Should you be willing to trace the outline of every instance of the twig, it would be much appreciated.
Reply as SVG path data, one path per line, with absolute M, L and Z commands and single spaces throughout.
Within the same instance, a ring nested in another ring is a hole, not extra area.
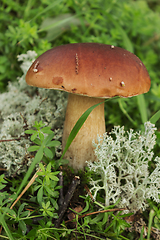
M 44 101 L 48 99 L 48 97 L 45 98 L 41 101 L 39 105 L 41 105 Z
M 40 171 L 43 171 L 39 168 L 32 178 L 31 179 L 27 185 L 18 197 L 15 201 L 10 208 L 11 210 L 14 206 L 23 195 L 33 183 L 37 177 L 38 175 L 36 174 Z
M 88 213 L 85 214 L 80 216 L 79 214 L 78 219 L 83 218 L 87 216 L 88 216 L 101 213 L 110 212 L 120 211 L 127 210 L 127 208 L 117 208 L 113 209 L 110 209 L 98 211 L 94 212 Z M 67 223 L 72 221 L 76 218 L 69 220 L 65 221 L 65 223 Z
M 4 168 L 0 168 L 0 171 L 6 171 L 8 170 Z
M 6 142 L 13 141 L 17 141 L 21 140 L 21 138 L 17 138 L 15 139 L 8 139 L 0 140 L 0 142 Z
M 95 201 L 87 185 L 84 186 L 84 187 L 86 190 L 88 194 L 93 202 Z
M 70 201 L 76 188 L 79 183 L 80 185 L 80 180 L 79 176 L 75 176 L 74 179 L 73 179 L 68 191 L 66 195 L 65 196 L 63 205 L 60 210 L 59 217 L 55 222 L 55 226 L 56 228 L 59 227 L 61 221 L 65 212 Z

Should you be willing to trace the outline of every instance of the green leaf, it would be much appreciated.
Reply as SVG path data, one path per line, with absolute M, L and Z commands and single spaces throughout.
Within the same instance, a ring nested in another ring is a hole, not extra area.
M 55 181 L 59 181 L 59 178 L 54 175 L 51 174 L 49 175 L 50 179 L 51 179 Z
M 39 135 L 39 137 L 42 143 L 44 141 L 44 137 L 43 133 L 40 132 Z
M 5 221 L 4 218 L 5 213 L 2 215 L 0 212 L 0 222 L 2 226 L 5 231 L 6 235 L 8 236 L 9 240 L 14 240 L 14 239 L 8 227 L 8 226 Z
M 16 212 L 12 209 L 5 207 L 7 210 L 7 214 L 11 215 L 12 217 L 16 218 Z
M 107 223 L 109 214 L 106 212 L 105 212 L 103 217 L 102 224 L 103 225 Z
M 61 143 L 58 141 L 55 140 L 50 142 L 45 146 L 50 147 L 56 147 L 60 145 Z
M 87 212 L 89 209 L 89 202 L 88 201 L 84 202 L 86 203 L 86 205 L 84 209 L 79 213 L 81 214 Z M 79 196 L 82 197 L 83 199 L 83 196 Z
M 37 132 L 36 130 L 26 130 L 25 133 L 28 134 L 33 134 Z
M 36 138 L 38 134 L 38 132 L 34 133 L 31 137 L 31 141 L 34 141 Z
M 26 205 L 28 205 L 26 203 L 22 203 L 19 208 L 17 213 L 19 217 L 20 215 L 23 210 L 25 206 Z
M 30 215 L 30 211 L 28 209 L 27 211 L 23 211 L 20 216 L 21 218 L 25 218 L 29 216 Z
M 34 240 L 37 233 L 37 229 L 36 228 L 32 228 L 34 229 L 31 229 L 27 235 L 27 238 L 32 240 L 33 238 Z
M 34 143 L 41 146 L 42 143 L 39 138 L 35 138 L 33 141 Z
M 35 125 L 32 127 L 34 127 L 38 130 L 40 130 L 40 128 L 41 128 L 45 125 L 41 120 L 40 122 L 36 121 L 35 120 Z
M 51 172 L 51 163 L 50 161 L 46 168 L 47 173 L 48 172 Z
M 160 118 L 160 110 L 156 112 L 149 120 L 152 124 L 155 124 Z
M 54 133 L 53 133 L 49 135 L 44 139 L 43 145 L 44 143 L 44 146 L 48 146 L 46 145 L 53 139 L 54 135 Z
M 19 226 L 22 231 L 23 235 L 25 235 L 27 230 L 27 228 L 25 222 L 22 220 L 19 221 Z
M 33 152 L 39 150 L 40 146 L 35 145 L 33 146 L 32 146 L 27 149 L 29 152 Z
M 37 172 L 37 175 L 40 176 L 44 176 L 45 175 L 45 171 L 43 172 Z M 35 189 L 36 189 L 36 188 L 35 187 Z
M 52 134 L 53 132 L 51 129 L 50 131 L 51 127 L 45 127 L 41 129 L 42 132 L 48 134 Z
M 58 159 L 60 160 L 56 160 L 55 164 L 56 166 L 56 170 L 59 166 L 64 165 L 69 163 L 69 161 L 65 159 Z
M 54 171 L 56 172 L 51 172 L 52 175 L 58 175 L 60 171 Z
M 50 204 L 50 202 L 49 200 L 46 204 L 46 208 L 49 208 Z
M 42 208 L 46 208 L 46 206 L 44 202 L 42 202 Z
M 94 224 L 97 223 L 102 220 L 102 219 L 104 215 L 103 213 L 99 213 L 95 218 L 91 219 L 90 224 Z
M 38 191 L 37 196 L 37 200 L 40 205 L 42 204 L 43 194 L 43 185 Z
M 40 169 L 44 172 L 45 172 L 45 168 L 43 164 L 40 162 L 39 165 Z M 41 173 L 42 172 L 38 172 L 37 174 Z
M 53 154 L 51 150 L 47 148 L 44 148 L 44 152 L 47 157 L 51 159 L 53 158 Z

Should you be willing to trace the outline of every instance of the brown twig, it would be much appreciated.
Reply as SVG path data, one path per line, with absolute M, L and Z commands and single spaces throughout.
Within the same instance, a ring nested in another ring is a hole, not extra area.
M 110 212 L 120 211 L 127 210 L 127 208 L 116 208 L 114 209 L 110 209 L 98 211 L 84 214 L 80 216 L 79 214 L 78 219 L 83 218 L 87 216 L 88 216 L 101 213 Z M 72 221 L 76 218 L 69 220 L 65 221 L 65 223 L 67 223 Z
M 24 126 L 23 125 L 24 130 L 28 130 L 28 125 L 27 121 L 23 115 L 22 114 L 21 112 L 20 115 L 21 116 L 23 120 Z M 25 135 L 26 135 L 26 134 L 25 133 Z
M 27 185 L 18 197 L 15 201 L 10 208 L 11 210 L 14 206 L 23 195 L 33 183 L 37 177 L 38 175 L 36 174 L 40 171 L 41 171 L 40 167 L 31 179 Z
M 0 171 L 6 171 L 8 170 L 4 168 L 0 168 Z
M 55 226 L 56 228 L 59 227 L 61 221 L 65 212 L 70 201 L 76 188 L 79 183 L 80 185 L 80 180 L 79 176 L 75 176 L 74 179 L 73 179 L 68 191 L 66 195 L 65 196 L 63 205 L 60 210 L 59 213 L 59 217 L 55 222 Z
M 44 101 L 48 99 L 48 97 L 45 98 L 41 101 L 39 105 L 41 105 Z
M 94 201 L 95 201 L 90 191 L 90 190 L 86 184 L 84 187 L 88 194 L 94 203 Z
M 0 140 L 0 142 L 6 142 L 13 141 L 17 141 L 21 140 L 21 138 L 17 138 L 15 139 L 8 139 Z

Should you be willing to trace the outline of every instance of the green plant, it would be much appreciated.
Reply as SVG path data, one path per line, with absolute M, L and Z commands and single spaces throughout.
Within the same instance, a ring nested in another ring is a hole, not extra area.
M 57 190 L 60 188 L 56 185 L 59 180 L 60 179 L 56 176 L 59 172 L 60 171 L 56 171 L 52 172 L 53 166 L 50 161 L 46 168 L 40 163 L 40 172 L 37 173 L 38 177 L 39 176 L 36 180 L 36 185 L 34 189 L 34 191 L 37 191 L 37 200 L 41 207 L 42 203 L 42 200 L 48 201 L 49 203 L 49 199 L 54 207 L 54 208 L 58 209 L 58 206 L 55 200 L 53 200 L 59 197 L 59 193 Z M 52 165 L 52 169 L 51 168 Z
M 46 164 L 46 168 L 43 163 L 39 163 L 39 172 L 37 173 L 38 177 L 34 183 L 33 190 L 35 197 L 32 197 L 32 202 L 39 202 L 39 207 L 34 209 L 39 213 L 35 215 L 25 208 L 27 204 L 24 202 L 17 208 L 13 210 L 2 206 L 7 203 L 5 199 L 3 204 L 2 204 L 0 221 L 5 230 L 7 236 L 12 236 L 10 229 L 13 233 L 13 236 L 19 239 L 23 236 L 26 239 L 31 239 L 37 235 L 37 239 L 46 239 L 49 237 L 59 239 L 61 239 L 71 233 L 69 229 L 66 228 L 64 224 L 62 224 L 62 229 L 58 229 L 54 228 L 54 224 L 51 223 L 51 218 L 56 218 L 58 217 L 57 213 L 58 207 L 56 200 L 59 195 L 57 191 L 59 188 L 57 185 L 58 178 L 57 177 L 58 172 L 57 169 L 60 164 L 66 163 L 61 159 L 56 161 L 53 159 L 55 155 L 55 147 L 61 143 L 53 139 L 54 134 L 50 127 L 47 127 L 41 122 L 35 122 L 34 129 L 25 131 L 26 134 L 31 134 L 31 140 L 34 145 L 29 147 L 29 151 L 37 152 L 34 159 L 19 188 L 16 195 L 16 197 L 26 183 L 36 164 L 41 160 Z M 125 228 L 130 226 L 123 218 L 130 215 L 126 214 L 122 214 L 122 210 L 117 214 L 113 213 L 115 206 L 119 204 L 120 200 L 113 205 L 105 206 L 100 202 L 95 201 L 93 205 L 89 199 L 85 198 L 86 206 L 80 214 L 78 214 L 75 220 L 77 225 L 72 231 L 73 236 L 82 236 L 87 239 L 87 237 L 95 237 L 100 240 L 102 235 L 110 239 L 129 239 L 122 235 L 125 229 Z M 66 149 L 67 149 L 91 111 L 96 107 L 96 105 L 86 111 L 77 122 L 69 137 Z M 155 142 L 153 131 L 148 135 L 149 131 L 146 128 L 146 137 L 150 143 L 154 144 Z M 90 210 L 94 211 L 96 205 L 105 211 L 98 213 L 96 217 L 90 216 Z M 40 223 L 32 225 L 32 219 L 43 216 L 44 218 L 38 222 Z M 13 223 L 18 223 L 18 231 L 15 233 L 12 227 Z M 1 180 L 1 189 L 5 188 L 2 184 L 6 183 L 2 175 Z M 26 235 L 28 225 L 33 227 L 30 232 Z M 7 226 L 9 219 L 13 219 L 10 223 L 10 227 Z M 12 194 L 12 201 L 16 198 Z M 128 135 L 132 138 L 133 132 Z M 151 130 L 154 130 L 152 125 L 151 123 Z M 144 136 L 138 135 L 139 137 L 144 138 Z M 79 222 L 79 217 L 84 217 L 80 220 Z M 146 145 L 151 149 L 153 147 Z M 4 200 L 6 196 L 4 191 Z M 82 216 L 82 214 L 86 214 L 87 216 Z M 94 229 L 94 235 L 91 234 Z M 132 139 L 133 143 L 134 139 Z M 155 175 L 153 171 L 153 175 Z
M 38 54 L 38 55 L 51 48 L 51 43 L 46 39 L 52 37 L 51 41 L 56 38 L 65 32 L 69 30 L 72 24 L 79 25 L 80 21 L 76 18 L 75 14 L 72 14 L 67 7 L 65 0 L 57 0 L 52 3 L 49 1 L 41 0 L 40 2 L 36 0 L 32 1 L 28 1 L 20 4 L 18 0 L 15 1 L 11 0 L 10 1 L 2 0 L 0 8 L 1 21 L 0 25 L 1 31 L 0 38 L 1 42 L 0 47 L 0 53 L 2 56 L 0 62 L 0 87 L 1 91 L 5 89 L 7 81 L 11 81 L 21 74 L 19 65 L 16 60 L 17 55 L 27 52 L 27 50 L 35 50 Z M 52 34 L 46 34 L 49 28 Z
M 56 171 L 60 164 L 64 164 L 64 161 L 54 161 L 55 151 L 55 147 L 59 146 L 61 142 L 53 140 L 54 134 L 52 130 L 51 132 L 51 127 L 45 127 L 41 120 L 40 122 L 35 122 L 34 128 L 37 130 L 26 130 L 26 134 L 31 134 L 31 140 L 35 145 L 31 146 L 28 150 L 32 152 L 37 152 L 34 159 L 25 176 L 24 177 L 22 182 L 16 193 L 8 200 L 4 200 L 8 194 L 4 191 L 2 195 L 1 202 L 1 222 L 4 227 L 11 217 L 11 225 L 17 222 L 19 227 L 18 234 L 22 234 L 22 235 L 26 234 L 27 229 L 26 224 L 29 224 L 27 220 L 35 218 L 35 216 L 29 216 L 32 215 L 29 210 L 25 211 L 24 210 L 26 203 L 24 202 L 20 204 L 19 209 L 13 210 L 8 207 L 11 202 L 16 199 L 18 195 L 26 184 L 28 179 L 31 175 L 34 168 L 41 160 L 47 164 L 46 168 L 40 162 L 40 171 L 36 174 L 40 176 L 37 179 L 36 186 L 34 187 L 34 191 L 37 196 L 37 200 L 41 207 L 36 210 L 39 212 L 38 216 L 42 216 L 52 218 L 57 217 L 57 213 L 58 207 L 56 200 L 59 195 L 58 191 L 59 187 L 57 185 L 58 179 L 57 175 L 60 171 Z M 7 183 L 1 175 L 1 190 L 5 187 L 4 183 Z M 5 232 L 9 236 L 8 231 Z M 54 171 L 51 171 L 51 168 L 54 169 Z M 4 206 L 7 204 L 8 206 Z M 48 219 L 45 220 L 48 221 Z
M 152 212 L 153 218 L 152 216 L 153 222 L 153 227 L 154 227 L 159 230 L 160 230 L 160 204 L 157 205 L 153 200 L 148 200 L 150 207 L 150 208 Z
M 131 215 L 132 214 L 122 214 L 122 213 L 121 209 L 114 209 L 115 205 L 110 205 L 109 207 L 105 207 L 102 203 L 98 201 L 92 202 L 89 196 L 85 197 L 81 196 L 80 197 L 84 199 L 85 203 L 85 206 L 83 210 L 79 213 L 78 213 L 71 209 L 76 214 L 76 218 L 72 221 L 76 227 L 76 228 L 72 230 L 72 236 L 74 237 L 79 236 L 81 240 L 81 238 L 87 239 L 87 237 L 91 237 L 97 239 L 104 239 L 104 237 L 107 239 L 129 239 L 124 237 L 123 237 L 122 233 L 126 227 L 130 227 L 130 225 L 122 218 L 124 218 Z M 115 214 L 113 210 L 119 211 L 119 212 Z M 96 212 L 95 210 L 98 206 L 98 210 Z
M 38 124 L 38 122 L 35 122 L 35 124 L 36 125 L 32 126 L 36 128 L 36 130 L 26 130 L 25 133 L 28 134 L 32 134 L 31 139 L 36 145 L 34 145 L 28 148 L 28 151 L 33 152 L 33 151 L 37 151 L 37 152 L 34 159 L 29 168 L 21 184 L 17 193 L 18 194 L 26 183 L 32 172 L 35 166 L 42 160 L 46 161 L 47 160 L 52 160 L 55 154 L 55 147 L 60 145 L 60 142 L 58 141 L 52 140 L 54 136 L 54 134 L 52 130 L 51 132 L 51 127 L 44 127 L 44 125 L 41 120 Z M 46 137 L 45 135 L 46 133 Z

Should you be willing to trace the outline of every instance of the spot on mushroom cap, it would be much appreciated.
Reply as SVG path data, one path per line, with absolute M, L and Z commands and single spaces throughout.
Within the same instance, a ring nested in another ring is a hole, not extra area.
M 92 97 L 109 98 L 114 96 L 129 97 L 141 94 L 149 91 L 150 85 L 150 77 L 144 65 L 138 57 L 124 49 L 110 45 L 94 43 L 78 43 L 74 44 L 70 44 L 59 46 L 47 51 L 37 58 L 28 71 L 26 77 L 26 81 L 28 85 L 44 88 L 57 89 L 78 94 L 85 95 Z

